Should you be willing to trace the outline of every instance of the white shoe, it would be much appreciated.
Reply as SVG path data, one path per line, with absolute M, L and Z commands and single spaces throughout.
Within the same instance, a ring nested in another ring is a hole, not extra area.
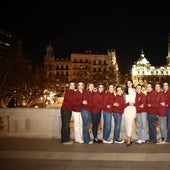
M 136 143 L 139 144 L 145 143 L 145 141 L 143 140 L 137 140 Z
M 114 143 L 120 144 L 124 143 L 124 140 L 122 139 L 118 139 L 120 140 L 115 140 Z
M 77 143 L 84 143 L 84 141 L 82 140 L 78 141 L 74 141 Z
M 113 140 L 106 139 L 108 140 L 103 139 L 103 143 L 112 144 L 113 142 Z
M 62 144 L 66 145 L 70 145 L 74 143 L 74 141 L 71 141 L 71 140 L 67 142 L 63 142 Z
M 93 144 L 93 141 L 91 141 L 87 144 Z

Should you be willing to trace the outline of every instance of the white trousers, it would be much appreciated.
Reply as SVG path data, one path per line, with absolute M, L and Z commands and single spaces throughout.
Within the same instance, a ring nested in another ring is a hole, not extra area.
M 83 140 L 83 126 L 81 112 L 76 112 L 72 111 L 72 115 L 73 119 L 74 130 L 75 142 L 80 142 L 80 144 Z
M 130 137 L 132 136 L 132 132 L 134 127 L 134 121 L 136 117 L 136 107 L 134 106 L 127 106 L 124 110 L 124 114 L 125 128 L 126 134 L 129 138 Z

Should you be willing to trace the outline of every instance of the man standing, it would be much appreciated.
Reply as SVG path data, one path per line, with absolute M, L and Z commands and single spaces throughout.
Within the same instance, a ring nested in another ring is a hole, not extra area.
M 69 88 L 70 89 L 66 90 L 65 96 L 64 94 L 64 98 L 61 108 L 61 142 L 64 144 L 73 144 L 73 141 L 70 140 L 70 122 L 72 114 L 72 103 L 71 105 L 72 98 L 75 88 L 75 84 L 74 82 L 70 82 L 69 84 Z

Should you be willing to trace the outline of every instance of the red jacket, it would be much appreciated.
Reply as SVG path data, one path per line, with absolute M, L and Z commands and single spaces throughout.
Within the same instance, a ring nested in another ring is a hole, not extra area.
M 164 90 L 165 101 L 167 109 L 168 108 L 170 108 L 170 90 L 169 88 L 166 92 Z
M 146 100 L 147 98 L 146 102 L 147 106 L 147 114 L 157 114 L 158 112 L 158 103 L 156 99 L 157 97 L 156 91 L 152 90 L 151 92 L 147 92 Z M 150 106 L 151 107 L 148 106 L 149 104 Z
M 80 112 L 83 105 L 82 100 L 83 102 L 83 95 L 84 91 L 82 94 L 79 90 L 75 90 L 77 91 L 74 91 L 72 99 L 72 111 L 79 112 Z
M 147 111 L 146 106 L 146 95 L 145 94 L 141 92 L 142 93 L 136 93 L 135 105 L 137 110 L 137 113 L 146 112 Z M 142 105 L 145 107 L 140 107 Z
M 84 109 L 90 112 L 92 112 L 93 102 L 93 92 L 91 92 L 88 90 L 86 90 L 83 94 L 83 100 L 86 100 L 87 102 L 87 104 L 83 104 L 82 107 Z
M 93 94 L 93 102 L 92 113 L 96 114 L 97 113 L 101 113 L 102 109 L 103 102 L 104 98 L 104 92 L 100 93 L 99 91 L 95 92 Z
M 165 97 L 163 93 L 164 92 L 159 92 L 158 94 L 157 92 L 157 96 L 158 108 L 158 115 L 161 116 L 166 116 L 166 106 L 162 106 L 161 103 L 164 102 L 165 104 Z
M 125 103 L 125 100 L 123 95 L 119 96 L 121 95 L 116 95 L 114 99 L 113 105 L 114 103 L 118 103 L 120 105 L 118 106 L 113 106 L 113 111 L 114 113 L 118 113 L 123 114 L 124 110 L 124 109 L 128 104 Z
M 66 90 L 63 101 L 61 108 L 62 109 L 70 111 L 72 111 L 72 99 L 74 91 L 75 90 L 69 90 L 71 89 L 67 90 Z
M 108 92 L 104 95 L 103 106 L 103 111 L 110 113 L 114 112 L 113 111 L 113 104 L 115 96 L 113 93 Z M 107 106 L 108 104 L 110 107 L 109 109 Z

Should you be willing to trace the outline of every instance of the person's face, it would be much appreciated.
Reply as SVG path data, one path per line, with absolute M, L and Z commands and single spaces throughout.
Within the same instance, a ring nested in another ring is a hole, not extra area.
M 142 89 L 141 86 L 136 86 L 136 91 L 137 93 L 141 93 Z
M 147 86 L 147 90 L 148 92 L 152 91 L 152 87 L 151 84 L 148 84 Z
M 83 82 L 79 82 L 78 84 L 78 88 L 79 90 L 83 90 L 84 88 L 84 83 Z
M 156 84 L 155 87 L 155 91 L 160 92 L 161 90 L 161 88 L 159 84 Z
M 127 84 L 128 87 L 132 87 L 133 83 L 130 81 L 128 81 Z
M 117 89 L 117 93 L 118 95 L 122 95 L 123 93 L 123 91 L 121 87 L 118 87 Z
M 168 83 L 163 83 L 163 90 L 167 91 L 169 88 L 169 87 Z
M 93 91 L 94 87 L 94 84 L 89 84 L 89 88 L 88 86 L 89 91 Z
M 75 88 L 75 83 L 71 82 L 70 85 L 69 89 L 70 88 L 72 90 L 76 89 Z
M 112 93 L 114 92 L 114 87 L 115 86 L 111 85 L 109 87 L 109 92 Z
M 99 85 L 98 90 L 99 92 L 103 92 L 104 90 L 104 86 L 103 85 Z

